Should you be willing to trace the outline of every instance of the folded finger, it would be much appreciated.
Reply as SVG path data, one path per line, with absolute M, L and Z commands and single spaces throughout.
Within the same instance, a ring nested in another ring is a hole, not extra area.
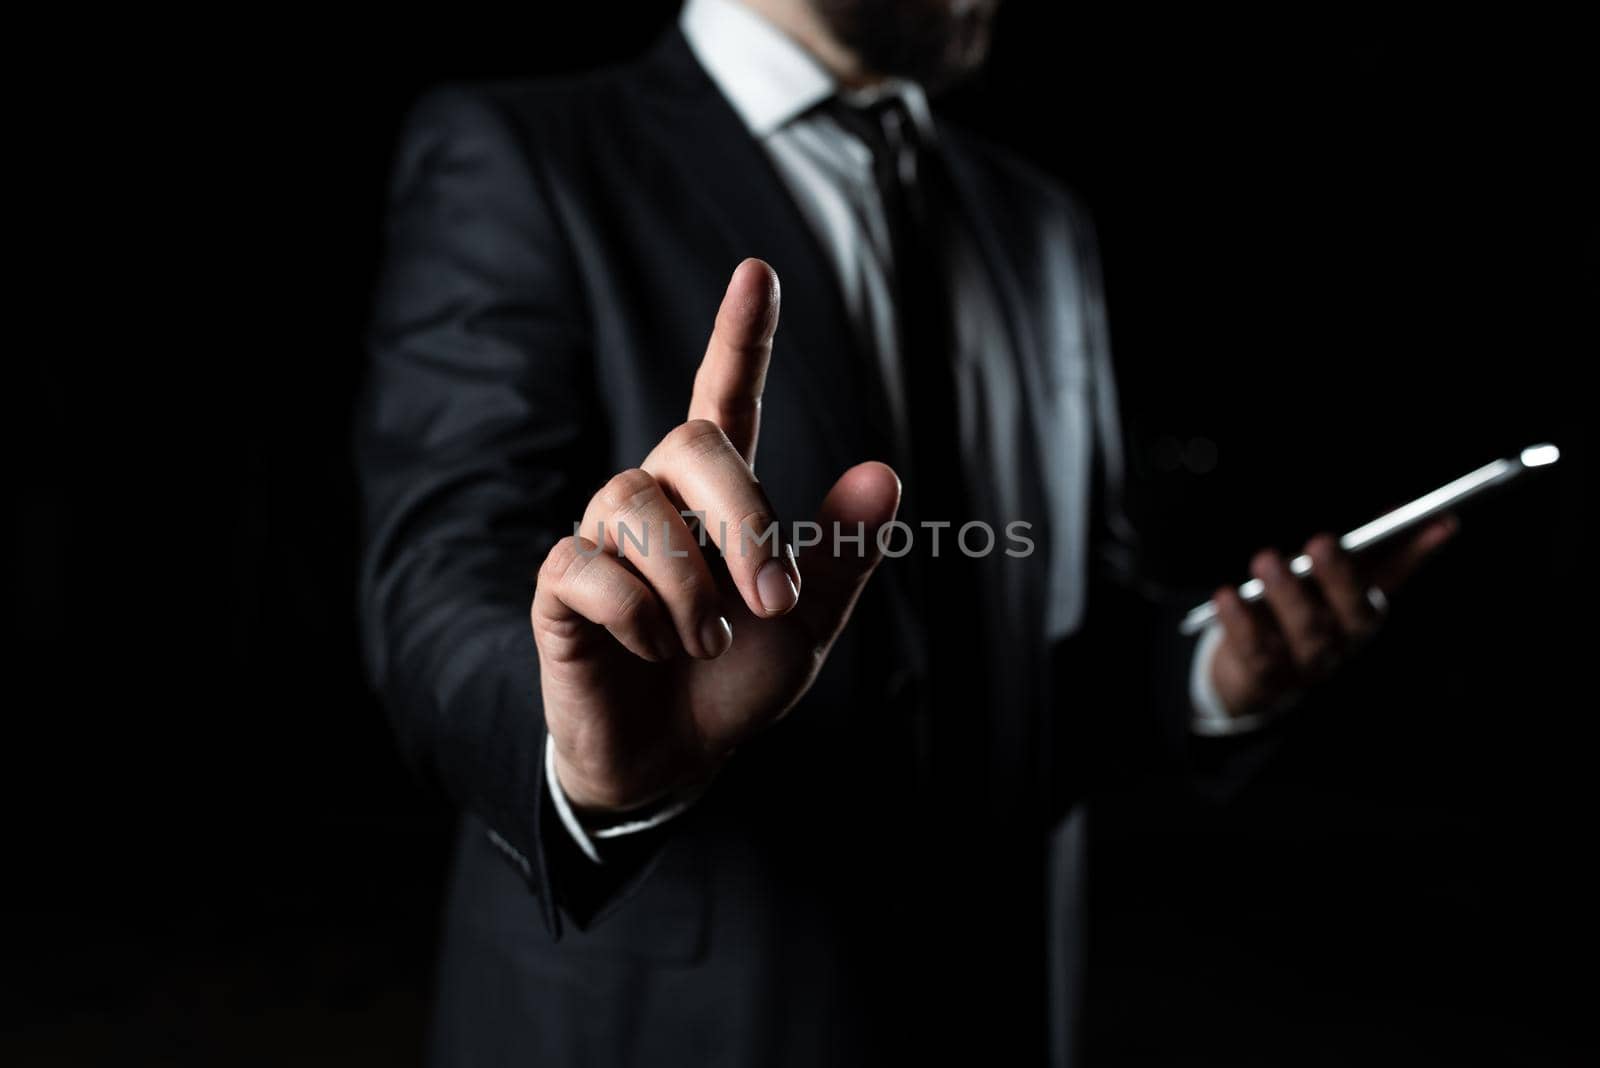
M 1275 676 L 1285 665 L 1286 651 L 1282 636 L 1267 611 L 1246 603 L 1231 586 L 1218 589 L 1213 597 L 1218 623 L 1223 629 L 1223 642 L 1252 676 L 1263 679 Z
M 722 612 L 720 594 L 701 551 L 677 507 L 654 477 L 640 468 L 618 473 L 592 498 L 579 529 L 587 537 L 628 562 L 652 589 L 670 617 L 682 648 L 699 658 L 714 658 L 726 650 L 732 637 L 729 624 Z
M 1252 562 L 1251 573 L 1263 583 L 1265 602 L 1275 616 L 1292 659 L 1301 670 L 1314 671 L 1323 668 L 1336 651 L 1339 639 L 1332 613 L 1315 585 L 1303 582 L 1291 572 L 1279 553 L 1264 549 Z
M 1364 638 L 1377 627 L 1379 616 L 1356 569 L 1354 559 L 1340 548 L 1333 535 L 1322 534 L 1310 540 L 1304 549 L 1313 562 L 1311 574 L 1341 629 L 1353 638 Z
M 648 661 L 668 660 L 677 646 L 671 622 L 649 587 L 641 579 L 594 542 L 576 535 L 558 541 L 540 568 L 531 611 L 531 621 L 541 656 L 560 661 L 576 658 L 583 653 L 596 628 L 604 628 L 629 651 Z

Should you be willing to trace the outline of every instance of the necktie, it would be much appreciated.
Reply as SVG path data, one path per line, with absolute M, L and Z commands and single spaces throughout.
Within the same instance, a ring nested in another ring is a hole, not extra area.
M 987 512 L 964 470 L 956 370 L 955 288 L 951 264 L 957 203 L 936 147 L 923 142 L 901 97 L 890 95 L 863 109 L 834 101 L 835 118 L 872 149 L 875 178 L 887 225 L 910 453 L 903 481 L 902 517 L 915 531 L 915 551 L 889 564 L 906 570 L 928 657 L 919 700 L 924 751 L 918 760 L 920 795 L 910 827 L 922 833 L 934 865 L 917 900 L 904 902 L 912 926 L 939 949 L 924 1002 L 929 1019 L 940 1021 L 925 1036 L 938 1055 L 969 1061 L 990 1057 L 993 1033 L 1025 1034 L 1041 1005 L 1042 976 L 1014 964 L 1027 958 L 1030 928 L 1012 932 L 1007 924 L 1025 923 L 1036 903 L 1027 895 L 1031 882 L 994 863 L 1004 852 L 1006 817 L 996 821 L 991 787 L 1006 771 L 993 744 L 1000 709 L 990 708 L 996 663 L 990 619 L 998 619 L 984 599 L 996 586 L 981 579 L 986 563 L 962 553 L 957 540 L 962 524 Z M 950 922 L 953 909 L 972 908 L 987 921 L 969 933 L 956 934 Z M 915 939 L 904 963 L 914 971 L 927 946 Z M 949 522 L 939 532 L 937 557 L 927 522 Z
M 888 232 L 901 378 L 904 385 L 910 457 L 904 457 L 902 517 L 914 534 L 914 552 L 892 564 L 907 568 L 929 655 L 921 702 L 928 750 L 922 757 L 926 798 L 947 831 L 983 813 L 986 803 L 986 728 L 983 611 L 977 562 L 960 552 L 956 538 L 963 523 L 974 517 L 973 500 L 963 469 L 955 371 L 954 295 L 948 264 L 952 202 L 936 149 L 923 141 L 902 97 L 891 93 L 862 108 L 835 97 L 829 107 L 836 120 L 872 150 L 874 176 Z M 932 556 L 934 531 L 925 522 L 949 522 L 937 531 L 938 555 Z

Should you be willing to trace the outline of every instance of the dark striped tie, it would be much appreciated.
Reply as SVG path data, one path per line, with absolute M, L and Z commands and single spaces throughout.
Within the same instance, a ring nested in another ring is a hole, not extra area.
M 955 301 L 948 260 L 952 202 L 938 152 L 923 140 L 903 99 L 890 93 L 864 108 L 835 97 L 827 107 L 838 121 L 872 150 L 875 176 L 890 239 L 891 269 L 910 455 L 902 458 L 904 491 L 901 517 L 915 532 L 915 552 L 891 564 L 907 569 L 927 639 L 929 662 L 923 703 L 929 735 L 923 761 L 930 801 L 950 829 L 984 813 L 987 796 L 987 764 L 983 614 L 977 562 L 959 551 L 956 532 L 975 514 L 963 466 L 955 368 Z M 924 521 L 950 523 L 938 531 L 938 557 L 932 557 L 934 532 L 920 525 Z

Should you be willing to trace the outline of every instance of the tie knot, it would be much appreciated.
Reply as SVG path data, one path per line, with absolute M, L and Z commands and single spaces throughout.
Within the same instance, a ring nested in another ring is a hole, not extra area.
M 899 93 L 885 93 L 866 103 L 856 103 L 837 95 L 827 101 L 824 108 L 844 129 L 863 143 L 871 152 L 878 166 L 903 181 L 914 180 L 915 169 L 914 158 L 920 143 L 917 125 L 905 100 Z

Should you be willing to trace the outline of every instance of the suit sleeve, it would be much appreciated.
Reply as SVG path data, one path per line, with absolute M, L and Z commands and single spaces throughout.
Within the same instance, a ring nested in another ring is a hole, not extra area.
M 386 202 L 384 250 L 365 337 L 368 361 L 354 433 L 363 525 L 359 604 L 365 662 L 407 764 L 486 824 L 495 843 L 526 878 L 550 937 L 597 922 L 647 876 L 666 830 L 635 835 L 594 866 L 562 827 L 545 780 L 545 727 L 529 613 L 537 571 L 549 548 L 569 531 L 597 480 L 590 468 L 606 456 L 584 290 L 534 152 L 487 91 L 446 85 L 423 94 L 407 114 L 396 147 Z

